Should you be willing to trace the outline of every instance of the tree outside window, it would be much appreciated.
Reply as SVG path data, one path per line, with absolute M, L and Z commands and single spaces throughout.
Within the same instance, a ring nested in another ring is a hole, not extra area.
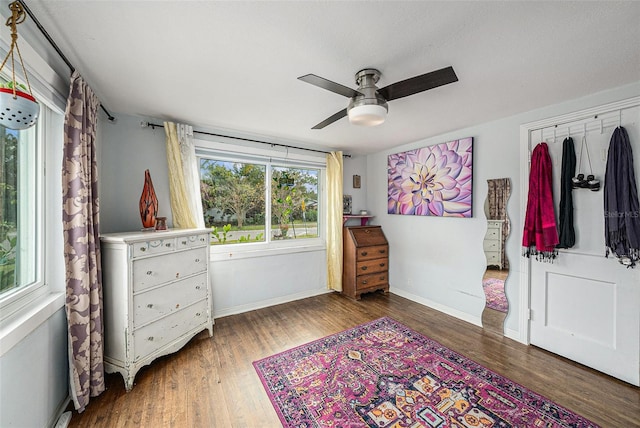
M 202 157 L 200 161 L 201 189 L 205 223 L 212 231 L 212 241 L 213 245 L 264 242 L 294 239 L 315 238 L 319 237 L 317 224 L 318 210 L 318 184 L 319 170 L 314 169 L 278 166 L 272 166 L 268 161 L 264 164 L 228 161 Z M 264 199 L 267 194 L 271 195 L 269 209 L 271 217 L 267 218 L 267 207 Z
M 18 132 L 0 126 L 0 153 L 2 160 L 0 164 L 0 293 L 16 288 L 16 258 L 18 226 L 17 221 L 18 198 L 17 194 L 18 182 L 17 168 L 18 164 Z
M 0 154 L 2 161 L 0 165 L 0 295 L 34 284 L 39 278 L 37 258 L 38 250 L 38 212 L 41 193 L 37 184 L 40 172 L 37 161 L 39 150 L 35 127 L 20 131 L 12 130 L 0 125 Z

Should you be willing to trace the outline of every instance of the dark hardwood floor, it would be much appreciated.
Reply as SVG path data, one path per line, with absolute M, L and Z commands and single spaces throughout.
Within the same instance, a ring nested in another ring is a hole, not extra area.
M 392 294 L 365 294 L 361 301 L 350 300 L 338 294 L 328 294 L 241 314 L 217 319 L 212 339 L 206 331 L 198 335 L 179 352 L 159 359 L 139 372 L 133 390 L 126 394 L 120 374 L 107 375 L 107 390 L 99 397 L 93 399 L 83 414 L 73 413 L 70 427 L 279 427 L 280 422 L 252 366 L 253 361 L 387 315 L 506 377 L 605 427 L 640 427 L 640 389 L 535 347 L 527 346 L 494 334 L 487 333 L 478 327 Z

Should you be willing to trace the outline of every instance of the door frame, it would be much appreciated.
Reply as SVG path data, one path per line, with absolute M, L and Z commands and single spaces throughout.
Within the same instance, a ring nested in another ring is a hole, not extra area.
M 520 224 L 524 225 L 528 195 L 529 173 L 531 154 L 530 145 L 533 132 L 542 132 L 540 140 L 563 138 L 571 133 L 580 134 L 588 129 L 593 130 L 599 126 L 601 132 L 604 127 L 617 126 L 621 123 L 623 110 L 640 106 L 640 95 L 630 98 L 598 106 L 527 123 L 520 125 Z M 519 306 L 519 320 L 518 337 L 513 338 L 529 346 L 530 342 L 530 300 L 531 278 L 530 270 L 531 259 L 520 255 Z M 573 123 L 582 121 L 583 126 L 575 127 L 572 131 Z M 522 237 L 521 233 L 517 236 Z

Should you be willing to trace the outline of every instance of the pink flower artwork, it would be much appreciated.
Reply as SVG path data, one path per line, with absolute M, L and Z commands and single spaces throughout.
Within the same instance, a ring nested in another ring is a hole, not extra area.
M 469 137 L 427 147 L 394 154 L 388 156 L 388 214 L 472 218 L 472 168 L 473 138 Z

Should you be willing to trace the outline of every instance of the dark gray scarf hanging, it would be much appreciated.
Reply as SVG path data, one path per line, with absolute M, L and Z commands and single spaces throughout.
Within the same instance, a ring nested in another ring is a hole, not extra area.
M 634 170 L 632 150 L 627 132 L 623 127 L 619 127 L 614 130 L 609 147 L 605 177 L 604 196 L 604 207 L 606 255 L 613 253 L 620 262 L 628 267 L 632 267 L 640 260 L 640 207 Z
M 574 145 L 572 138 L 568 137 L 563 142 L 563 148 L 561 172 L 560 184 L 561 188 L 561 194 L 559 210 L 559 243 L 556 248 L 561 248 L 565 249 L 573 247 L 575 243 L 572 190 L 573 186 L 572 179 L 574 177 L 576 165 L 576 159 Z

